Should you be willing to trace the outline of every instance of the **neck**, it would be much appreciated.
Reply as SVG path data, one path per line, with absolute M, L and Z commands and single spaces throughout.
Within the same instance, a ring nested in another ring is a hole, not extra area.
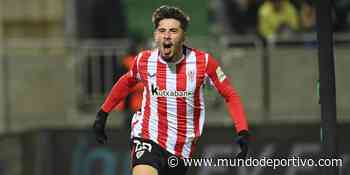
M 183 54 L 180 50 L 178 53 L 174 55 L 170 62 L 174 63 L 175 62 L 179 61 L 183 56 Z

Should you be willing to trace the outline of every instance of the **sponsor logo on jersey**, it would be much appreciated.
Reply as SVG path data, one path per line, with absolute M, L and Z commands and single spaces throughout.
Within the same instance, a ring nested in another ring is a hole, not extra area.
M 151 86 L 151 92 L 152 96 L 163 97 L 188 97 L 193 96 L 193 91 L 184 91 L 168 90 L 159 90 L 158 86 L 157 88 L 153 83 Z

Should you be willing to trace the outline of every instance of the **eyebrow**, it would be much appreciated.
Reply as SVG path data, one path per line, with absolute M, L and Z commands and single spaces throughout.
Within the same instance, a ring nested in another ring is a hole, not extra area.
M 169 28 L 168 30 L 178 30 L 181 28 L 171 27 L 173 28 Z M 156 29 L 159 30 L 163 30 L 161 29 L 167 30 L 165 27 L 160 27 Z

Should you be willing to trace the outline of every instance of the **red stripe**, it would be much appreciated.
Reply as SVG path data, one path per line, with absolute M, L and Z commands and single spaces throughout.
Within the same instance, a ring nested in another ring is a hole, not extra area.
M 204 77 L 205 71 L 205 65 L 204 67 L 205 61 L 204 54 L 200 52 L 196 51 L 196 88 L 194 96 L 194 118 L 195 136 L 198 137 L 200 133 L 199 123 L 200 115 L 200 89 L 202 81 Z
M 150 55 L 151 52 L 144 52 L 142 56 L 139 61 L 139 72 L 141 76 L 141 79 L 143 79 L 145 84 L 145 87 L 147 87 L 146 94 L 146 102 L 144 108 L 144 114 L 142 124 L 142 137 L 146 139 L 149 139 L 149 129 L 150 111 L 150 89 L 148 83 L 148 74 L 147 76 L 148 68 L 148 62 Z
M 205 71 L 205 61 L 204 54 L 201 52 L 195 51 L 196 59 L 196 89 L 194 95 L 194 124 L 195 138 L 197 138 L 199 137 L 200 133 L 200 91 L 201 84 L 204 77 Z M 190 156 L 193 152 L 196 144 L 196 140 L 198 139 L 194 139 L 192 142 Z
M 168 130 L 167 111 L 167 106 L 166 97 L 157 97 L 158 105 L 158 110 L 157 108 L 158 114 L 158 136 L 157 140 L 160 146 L 163 146 L 161 147 L 166 148 L 166 144 L 168 133 L 167 134 Z M 162 63 L 158 60 L 157 65 L 157 72 L 156 76 L 157 86 L 159 89 L 159 90 L 163 90 L 166 89 L 166 77 L 167 79 L 166 70 L 166 64 Z
M 190 151 L 189 156 L 190 157 L 192 157 L 194 152 L 195 152 L 196 147 L 197 139 L 194 139 L 192 142 Z
M 186 121 L 187 115 L 186 110 L 187 112 L 186 105 L 186 97 L 178 97 L 176 98 L 177 108 L 177 138 L 175 147 L 175 151 L 176 155 L 182 155 L 182 153 L 184 146 L 186 138 L 186 131 L 187 125 Z M 187 78 L 186 71 L 186 62 L 184 61 L 177 65 L 176 76 L 176 90 L 179 91 L 185 91 L 186 89 Z

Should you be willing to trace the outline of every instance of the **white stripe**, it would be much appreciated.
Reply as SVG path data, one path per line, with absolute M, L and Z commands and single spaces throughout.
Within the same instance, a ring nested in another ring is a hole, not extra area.
M 143 91 L 142 104 L 141 108 L 142 116 L 144 117 L 145 108 L 147 99 L 147 88 L 148 87 L 144 86 Z
M 177 137 L 177 130 L 178 132 L 177 123 L 177 106 L 176 97 L 174 97 L 170 96 L 166 98 L 167 100 L 167 113 L 168 127 L 167 134 L 168 136 L 166 146 L 167 146 L 167 150 L 172 150 L 174 153 Z M 166 89 L 169 90 L 176 90 L 176 83 L 177 85 L 176 78 L 176 70 L 172 70 L 169 68 L 169 64 L 167 64 L 166 69 Z
M 132 122 L 131 124 L 137 121 L 138 119 L 138 123 L 132 128 L 131 135 L 133 137 L 140 137 L 142 132 L 142 126 L 144 115 L 144 110 L 146 102 L 146 94 L 147 90 L 146 87 L 144 87 L 143 94 L 141 109 L 141 116 L 137 115 L 137 112 L 133 114 Z M 136 58 L 136 63 L 135 61 L 137 68 L 137 79 L 139 79 L 140 81 L 141 77 L 139 71 L 139 62 L 142 57 L 143 53 L 144 52 L 142 52 L 138 54 Z
M 134 64 L 136 64 L 137 70 L 137 72 L 133 72 L 133 70 L 131 67 L 131 72 L 130 70 L 132 76 L 135 76 L 132 74 L 136 73 L 136 76 L 137 80 L 140 80 L 141 78 L 139 71 L 139 61 L 143 54 L 143 52 L 139 53 L 136 57 L 136 61 L 134 61 Z
M 213 82 L 212 82 L 207 73 L 206 71 L 205 73 L 204 84 L 206 84 L 212 86 L 213 86 Z M 205 70 L 207 70 L 208 58 L 208 53 L 206 53 L 205 56 Z
M 205 69 L 207 69 L 208 59 L 208 53 L 206 53 L 205 56 Z
M 194 120 L 194 94 L 191 98 L 187 98 L 186 105 L 186 111 L 187 115 L 186 122 L 187 126 L 186 127 L 186 137 L 185 141 L 186 143 L 184 146 L 182 153 L 183 157 L 184 157 L 188 158 L 191 151 L 192 140 L 193 140 L 195 135 Z M 196 81 L 197 70 L 196 69 L 196 59 L 195 52 L 191 51 L 193 52 L 190 52 L 187 59 L 186 60 L 186 75 L 188 71 L 193 71 L 194 75 L 193 74 L 194 77 L 192 78 L 187 75 L 187 86 L 186 84 L 187 91 L 195 91 Z
M 136 63 L 137 69 L 137 73 L 136 77 L 138 80 L 142 80 L 141 79 L 139 68 L 139 62 L 142 57 L 143 53 L 142 51 L 137 58 Z
M 204 94 L 204 87 L 202 84 L 200 88 L 200 93 L 199 97 L 200 99 L 200 109 L 201 107 L 199 122 L 200 136 L 202 133 L 205 120 L 205 109 Z
M 149 129 L 150 139 L 157 143 L 158 131 L 158 106 L 157 97 L 153 96 L 150 94 L 150 112 Z M 156 50 L 154 51 L 152 51 L 151 55 L 148 61 L 148 69 L 147 74 L 153 75 L 156 74 L 157 65 L 158 51 Z M 148 76 L 148 85 L 149 91 L 150 93 L 152 83 L 153 83 L 154 86 L 157 86 L 156 77 L 156 76 L 149 77 L 151 76 L 147 75 L 145 76 Z
M 142 126 L 144 115 L 144 109 L 146 101 L 146 91 L 147 91 L 145 87 L 144 86 L 143 94 L 141 110 L 141 114 L 142 115 L 138 116 L 136 111 L 136 114 L 135 112 L 132 119 L 132 123 L 136 122 L 138 119 L 138 123 L 136 124 L 135 125 L 133 129 L 132 127 L 131 136 L 136 137 L 140 137 L 142 132 Z
M 200 88 L 200 92 L 199 96 L 200 100 L 200 109 L 201 107 L 199 122 L 199 127 L 200 131 L 199 133 L 201 136 L 203 129 L 203 128 L 205 121 L 205 107 L 204 90 L 204 84 L 202 84 Z M 208 57 L 208 53 L 205 53 L 205 70 L 207 69 Z M 203 81 L 207 81 L 205 78 Z M 207 76 L 208 77 L 205 72 L 206 78 Z

